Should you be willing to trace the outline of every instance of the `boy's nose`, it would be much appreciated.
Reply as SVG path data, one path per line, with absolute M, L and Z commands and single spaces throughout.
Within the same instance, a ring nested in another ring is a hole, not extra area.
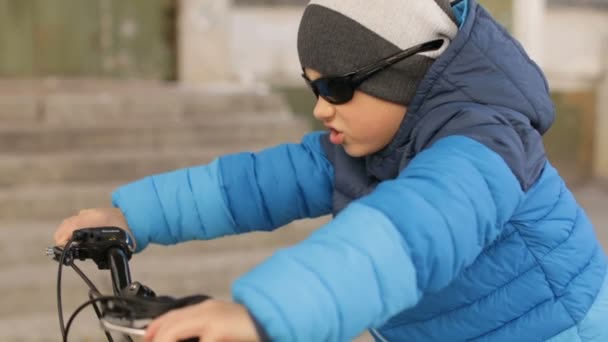
M 332 118 L 335 114 L 335 108 L 328 102 L 321 97 L 319 97 L 314 108 L 313 113 L 314 116 L 317 120 L 322 121 L 327 121 Z

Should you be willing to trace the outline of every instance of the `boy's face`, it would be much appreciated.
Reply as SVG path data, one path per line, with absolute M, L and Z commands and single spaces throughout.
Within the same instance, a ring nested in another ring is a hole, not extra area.
M 330 131 L 330 141 L 334 144 L 343 145 L 346 153 L 353 157 L 361 157 L 375 153 L 388 145 L 395 135 L 406 113 L 407 107 L 377 98 L 356 90 L 352 100 L 345 104 L 335 105 L 328 102 L 321 97 L 318 97 L 313 113 L 314 117 L 325 125 Z M 309 79 L 314 81 L 322 75 L 316 71 L 306 67 L 305 73 Z

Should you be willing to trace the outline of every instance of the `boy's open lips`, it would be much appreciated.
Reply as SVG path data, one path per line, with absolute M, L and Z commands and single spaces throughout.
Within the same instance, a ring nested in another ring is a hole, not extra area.
M 334 128 L 328 127 L 330 134 L 329 138 L 331 143 L 336 145 L 340 145 L 341 144 L 344 142 L 344 135 L 343 133 L 336 130 Z

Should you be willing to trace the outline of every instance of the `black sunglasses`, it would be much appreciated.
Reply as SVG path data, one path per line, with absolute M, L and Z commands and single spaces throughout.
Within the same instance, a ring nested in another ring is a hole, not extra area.
M 376 62 L 352 72 L 340 75 L 334 75 L 322 77 L 313 81 L 311 81 L 303 71 L 302 76 L 317 98 L 321 97 L 330 103 L 339 105 L 349 102 L 352 98 L 356 89 L 366 80 L 375 74 L 407 58 L 422 52 L 437 50 L 444 44 L 442 39 L 427 42 L 407 49 L 390 56 L 380 61 Z

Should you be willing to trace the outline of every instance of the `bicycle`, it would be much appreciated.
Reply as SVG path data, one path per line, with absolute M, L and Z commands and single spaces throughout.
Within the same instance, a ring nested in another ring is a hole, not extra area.
M 56 246 L 47 248 L 47 255 L 59 262 L 57 277 L 57 305 L 60 329 L 63 341 L 67 342 L 69 331 L 75 319 L 85 308 L 92 306 L 100 322 L 108 341 L 113 342 L 112 332 L 121 334 L 127 341 L 133 341 L 131 336 L 144 336 L 147 325 L 154 319 L 171 310 L 199 303 L 211 297 L 204 295 L 196 295 L 179 298 L 175 298 L 168 296 L 157 296 L 153 290 L 137 281 L 132 281 L 129 266 L 129 261 L 133 253 L 133 243 L 129 235 L 124 230 L 114 227 L 96 227 L 76 230 L 64 247 Z M 61 295 L 62 266 L 70 266 L 83 280 L 89 287 L 89 300 L 80 305 L 73 313 L 65 325 Z M 100 270 L 110 270 L 112 282 L 113 295 L 103 295 L 91 281 L 74 262 L 77 260 L 84 261 L 88 259 L 93 260 Z M 199 338 L 190 338 L 181 342 L 197 342 Z

